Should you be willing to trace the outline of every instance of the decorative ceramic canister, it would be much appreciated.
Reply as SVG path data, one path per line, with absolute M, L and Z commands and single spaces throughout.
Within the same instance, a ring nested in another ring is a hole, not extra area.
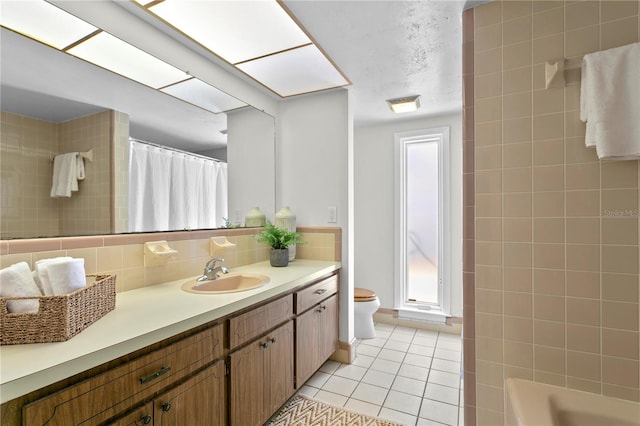
M 296 232 L 296 215 L 292 212 L 288 206 L 283 206 L 281 210 L 276 213 L 275 218 L 275 226 L 286 229 L 291 232 Z M 289 261 L 294 261 L 296 254 L 296 245 L 289 245 Z
M 266 223 L 266 219 L 264 214 L 260 211 L 259 207 L 255 207 L 249 211 L 245 218 L 245 227 L 263 227 Z

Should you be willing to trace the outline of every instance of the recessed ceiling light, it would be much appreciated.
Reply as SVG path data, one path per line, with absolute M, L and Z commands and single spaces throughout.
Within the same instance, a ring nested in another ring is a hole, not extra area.
M 337 67 L 310 38 L 287 10 L 281 0 L 239 1 L 202 1 L 168 0 L 158 1 L 134 0 L 145 5 L 147 11 L 282 97 L 297 95 L 351 84 Z
M 150 5 L 148 10 L 222 58 L 232 64 L 249 60 L 310 43 L 310 39 L 287 14 L 277 1 L 200 1 L 167 0 Z
M 215 113 L 218 113 L 246 106 L 246 104 L 212 86 L 207 84 L 200 80 L 192 78 L 161 89 L 161 91 L 191 103 L 202 108 Z
M 75 56 L 156 89 L 190 78 L 186 73 L 159 59 L 105 32 L 102 32 L 66 51 Z
M 386 101 L 390 108 L 394 113 L 402 113 L 416 111 L 420 106 L 420 94 L 415 96 L 411 96 L 386 100 Z
M 317 91 L 349 84 L 346 79 L 333 65 L 315 45 L 310 45 L 260 58 L 237 65 L 238 68 L 264 85 L 282 97 Z

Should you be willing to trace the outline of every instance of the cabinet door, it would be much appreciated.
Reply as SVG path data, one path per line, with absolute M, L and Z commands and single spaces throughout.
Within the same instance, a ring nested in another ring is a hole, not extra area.
M 296 318 L 296 388 L 301 387 L 337 349 L 338 343 L 338 296 L 334 295 L 320 303 Z
M 296 318 L 296 387 L 299 388 L 312 376 L 319 367 L 318 346 L 318 332 L 320 312 L 318 307 L 309 310 Z
M 254 425 L 261 425 L 293 394 L 293 323 L 291 320 L 267 335 L 258 339 L 242 349 L 230 354 L 230 424 L 246 426 Z
M 338 349 L 339 333 L 339 327 L 338 296 L 336 295 L 322 302 L 319 307 L 320 311 L 319 319 L 320 323 L 318 328 L 319 332 L 318 352 L 319 356 L 319 363 L 318 368 Z
M 264 409 L 263 404 L 264 382 L 264 359 L 267 346 L 263 339 L 254 342 L 242 349 L 230 354 L 230 387 L 229 391 L 230 405 L 230 425 L 261 425 Z
M 265 420 L 273 414 L 283 404 L 288 400 L 293 393 L 294 387 L 294 381 L 293 376 L 294 372 L 293 353 L 294 348 L 293 343 L 293 322 L 290 321 L 267 336 L 268 347 L 265 351 L 267 356 L 266 361 L 268 366 L 264 369 L 268 372 L 268 380 L 265 384 L 265 402 L 266 416 Z
M 154 401 L 154 426 L 182 426 L 186 425 L 193 426 L 226 426 L 225 405 L 225 375 L 224 362 L 218 361 L 217 363 L 158 397 Z

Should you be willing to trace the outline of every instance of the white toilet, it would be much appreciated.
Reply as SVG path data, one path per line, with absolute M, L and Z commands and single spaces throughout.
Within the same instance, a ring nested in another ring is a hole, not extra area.
M 376 333 L 373 320 L 373 315 L 378 309 L 380 305 L 379 300 L 374 292 L 370 290 L 361 288 L 354 288 L 354 333 L 356 338 L 367 339 L 374 338 L 376 337 Z

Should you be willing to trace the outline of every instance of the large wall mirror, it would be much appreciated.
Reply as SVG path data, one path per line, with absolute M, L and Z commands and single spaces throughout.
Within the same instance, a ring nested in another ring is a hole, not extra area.
M 275 121 L 273 117 L 230 95 L 221 112 L 215 113 L 117 74 L 5 28 L 1 28 L 0 106 L 2 110 L 2 137 L 0 143 L 1 194 L 0 203 L 2 214 L 0 234 L 1 239 L 105 234 L 130 232 L 129 184 L 130 138 L 221 160 L 227 167 L 227 193 L 226 220 L 231 223 L 241 223 L 243 214 L 256 205 L 268 214 L 275 211 Z M 50 197 L 54 156 L 69 151 L 83 152 L 92 149 L 93 161 L 85 161 L 85 178 L 79 184 L 78 192 L 67 199 Z M 171 228 L 132 230 L 145 232 L 154 231 L 197 229 L 189 225 L 178 225 Z M 219 227 L 223 224 L 219 221 L 203 228 Z M 166 207 L 156 206 L 160 212 Z

